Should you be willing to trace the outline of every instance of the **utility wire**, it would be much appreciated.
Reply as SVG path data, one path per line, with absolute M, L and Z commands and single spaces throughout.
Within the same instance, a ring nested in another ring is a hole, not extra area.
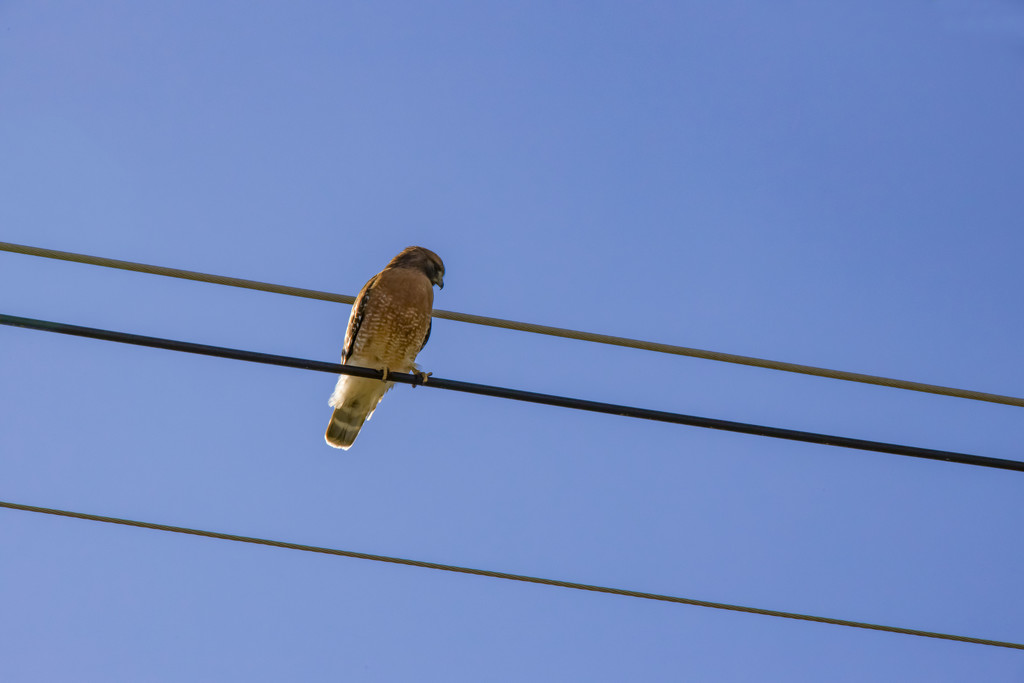
M 1024 472 L 1024 462 L 948 451 L 931 449 L 758 425 L 579 399 L 448 379 L 431 377 L 425 383 L 419 375 L 393 372 L 386 375 L 389 381 L 575 409 L 593 412 L 812 443 Z M 344 374 L 377 379 L 383 379 L 382 372 L 374 369 L 200 344 L 0 314 L 0 324 L 176 351 L 338 374 Z
M 768 616 L 858 628 L 930 638 L 1014 649 L 1024 649 L 1024 644 L 962 636 L 898 627 L 772 610 L 615 588 L 450 565 L 315 546 L 132 520 L 0 501 L 0 507 L 10 509 L 182 534 L 360 559 L 488 577 L 644 599 Z
M 579 340 L 757 367 L 934 394 L 1015 406 L 1024 408 L 1024 398 L 955 388 L 766 359 L 581 331 L 444 310 L 434 309 L 433 316 L 437 318 Z M 351 296 L 165 267 L 4 242 L 0 242 L 0 250 L 9 252 L 217 284 L 320 300 L 351 304 L 355 299 Z

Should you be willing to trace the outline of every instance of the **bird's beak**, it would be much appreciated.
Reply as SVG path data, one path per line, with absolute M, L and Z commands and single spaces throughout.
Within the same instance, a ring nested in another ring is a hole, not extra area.
M 444 285 L 443 280 L 443 275 L 439 273 L 438 273 L 434 282 L 439 288 L 439 289 L 443 289 Z

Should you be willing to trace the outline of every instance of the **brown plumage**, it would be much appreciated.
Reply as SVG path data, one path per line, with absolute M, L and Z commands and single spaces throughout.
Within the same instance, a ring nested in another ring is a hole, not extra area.
M 415 357 L 429 339 L 433 298 L 433 285 L 443 288 L 444 265 L 440 258 L 428 249 L 413 246 L 407 248 L 393 258 L 383 270 L 368 281 L 355 300 L 350 315 L 341 359 L 341 363 L 396 372 L 410 372 L 415 370 Z M 364 421 L 372 415 L 378 403 L 393 383 L 341 374 L 329 402 L 334 409 L 325 437 L 328 444 L 337 448 L 348 449 L 353 443 Z

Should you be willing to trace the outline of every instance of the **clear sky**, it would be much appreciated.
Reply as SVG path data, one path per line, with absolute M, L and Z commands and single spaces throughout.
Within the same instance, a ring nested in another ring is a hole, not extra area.
M 616 2 L 34 2 L 0 1 L 0 240 L 351 294 L 403 247 L 417 243 L 438 252 L 448 269 L 436 307 L 1017 396 L 1024 395 L 1020 293 L 1024 287 L 1024 4 L 1007 0 Z M 323 444 L 333 376 L 0 327 L 0 500 L 672 595 L 1008 641 L 1024 642 L 1024 474 L 668 425 L 426 389 L 395 388 L 348 453 Z M 1022 652 L 553 588 L 0 510 L 0 679 L 7 681 L 1024 681 Z M 436 320 L 420 365 L 444 377 L 762 424 L 1024 460 L 1024 410 Z M 348 306 L 0 253 L 0 313 L 336 362 Z

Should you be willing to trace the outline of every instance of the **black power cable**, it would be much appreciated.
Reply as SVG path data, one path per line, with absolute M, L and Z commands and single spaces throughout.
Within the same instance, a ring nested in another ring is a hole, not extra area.
M 426 382 L 417 374 L 389 373 L 386 380 L 396 382 L 614 415 L 798 441 L 971 465 L 1024 472 L 1024 462 L 955 452 L 888 443 L 688 415 L 532 392 L 434 377 L 430 377 Z M 383 372 L 373 369 L 146 336 L 8 315 L 0 313 L 0 324 L 164 349 L 330 373 L 382 379 Z

